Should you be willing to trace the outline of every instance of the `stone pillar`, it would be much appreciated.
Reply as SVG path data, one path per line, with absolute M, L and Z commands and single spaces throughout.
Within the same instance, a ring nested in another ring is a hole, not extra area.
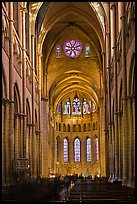
M 79 140 L 81 140 L 80 144 L 81 152 L 80 150 L 81 156 L 81 166 L 85 166 L 84 165 L 86 162 L 86 141 L 84 137 Z
M 27 123 L 26 132 L 26 158 L 29 158 L 29 150 L 30 152 L 29 147 L 30 141 L 29 128 L 28 124 Z
M 8 178 L 8 156 L 9 158 L 8 151 L 8 143 L 7 134 L 8 136 L 7 127 L 7 102 L 4 98 L 3 100 L 2 103 L 2 186 L 6 186 Z
M 41 157 L 42 165 L 42 177 L 44 177 L 48 176 L 49 158 L 49 154 L 48 137 L 48 101 L 47 97 L 42 97 L 41 100 L 41 140 L 42 148 L 41 146 L 42 150 L 42 159 Z
M 132 104 L 132 96 L 128 96 L 127 99 L 128 99 L 127 102 L 128 110 L 129 114 L 128 118 L 129 130 L 129 159 L 128 163 L 129 169 L 129 173 L 128 177 L 129 179 L 128 183 L 129 181 L 129 186 L 131 186 L 132 177 L 133 161 L 133 154 L 132 150 L 133 144 L 132 146 L 133 138 L 133 119 L 132 115 L 133 117 L 132 113 L 133 115 Z
M 42 144 L 41 129 L 41 68 L 42 70 L 41 64 L 41 60 L 42 56 L 39 52 L 38 57 L 38 67 L 37 65 L 38 69 L 38 113 L 39 129 L 40 142 L 39 149 L 40 147 L 39 152 L 40 150 L 39 155 L 40 160 L 39 162 L 40 168 L 39 166 L 40 176 L 42 173 L 42 159 L 41 161 L 42 155 Z
M 113 4 L 111 8 L 112 9 L 112 13 L 113 29 L 112 28 L 113 36 L 113 48 L 112 46 L 113 51 L 113 55 L 114 69 L 114 130 L 115 128 L 114 133 L 114 153 L 115 165 L 114 163 L 115 171 L 114 169 L 115 175 L 115 180 L 119 179 L 118 178 L 119 172 L 119 144 L 118 127 L 118 114 L 117 116 L 118 108 L 118 98 L 117 81 L 117 45 L 116 47 L 117 43 L 117 39 L 116 32 L 117 34 L 116 26 L 117 28 L 116 23 L 116 4 Z
M 133 160 L 132 167 L 132 187 L 135 188 L 135 96 L 132 96 L 132 105 L 133 117 L 132 115 L 133 119 L 133 130 L 132 134 L 133 132 L 132 143 L 132 157 L 133 155 L 132 160 L 133 158 L 132 162 Z
M 9 154 L 9 164 L 8 168 L 9 174 L 9 182 L 10 184 L 14 183 L 13 176 L 12 161 L 14 157 L 14 94 L 13 87 L 14 83 L 13 68 L 13 2 L 10 2 L 9 5 L 9 38 L 10 36 L 9 45 L 9 122 L 9 130 L 8 135 L 9 145 L 7 154 Z
M 121 10 L 121 16 L 120 18 L 122 22 L 122 56 L 122 84 L 123 88 L 122 92 L 123 108 L 123 142 L 123 184 L 125 185 L 127 184 L 129 168 L 128 163 L 129 150 L 128 148 L 129 144 L 128 139 L 129 132 L 128 131 L 128 118 L 127 101 L 127 78 L 126 61 L 126 42 L 125 23 L 125 2 L 120 2 Z
M 74 160 L 73 154 L 74 156 L 74 152 L 72 151 L 74 151 L 73 144 L 73 140 L 72 135 L 69 139 L 69 151 L 68 149 L 69 153 L 69 163 L 72 168 Z
M 19 136 L 20 138 L 20 115 L 16 114 L 15 117 L 15 131 L 14 129 L 15 133 L 15 158 L 19 158 L 20 156 L 19 157 L 20 153 L 20 151 L 19 153 L 20 149 L 19 143 L 20 144 L 19 142 L 20 140 Z
M 34 68 L 35 54 L 34 46 L 35 42 L 34 39 L 34 35 L 31 35 L 31 54 L 32 52 L 31 58 L 32 70 L 31 75 L 32 73 L 31 77 L 32 83 L 32 125 L 33 123 L 32 130 L 32 137 L 33 141 L 32 142 L 34 151 L 33 152 L 33 162 L 34 174 L 34 178 L 36 178 L 37 167 L 36 166 L 36 153 L 35 149 L 37 144 L 36 143 L 35 125 L 35 77 L 34 79 L 35 73 L 35 66 Z
M 25 16 L 26 8 L 21 6 L 21 10 L 22 24 L 22 99 L 23 103 L 22 101 L 23 107 L 23 114 L 22 123 L 23 123 L 22 130 L 23 148 L 22 152 L 23 150 L 22 156 L 25 157 L 26 157 L 26 116 L 25 118 L 26 114 L 26 39 L 25 22 Z
M 119 132 L 119 176 L 118 177 L 120 182 L 122 180 L 123 168 L 123 163 L 122 158 L 123 160 L 122 156 L 123 158 L 122 154 L 123 156 L 123 143 L 122 128 L 122 111 L 119 111 L 118 114 L 118 122 L 119 126 L 118 124 Z

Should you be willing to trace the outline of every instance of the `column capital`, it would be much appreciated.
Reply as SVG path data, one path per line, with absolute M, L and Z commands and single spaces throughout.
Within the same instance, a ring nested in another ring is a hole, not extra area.
M 29 123 L 25 124 L 29 127 L 34 127 L 35 125 L 36 124 Z
M 49 100 L 47 96 L 43 96 L 42 98 L 41 96 L 41 101 L 48 101 Z
M 110 9 L 112 10 L 116 7 L 116 3 L 118 2 L 113 2 L 111 3 L 110 4 Z
M 27 8 L 20 5 L 20 11 L 27 13 L 28 12 Z

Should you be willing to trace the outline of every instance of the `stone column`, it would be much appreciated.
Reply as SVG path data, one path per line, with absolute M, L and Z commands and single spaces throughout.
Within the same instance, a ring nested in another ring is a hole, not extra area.
M 133 154 L 132 150 L 133 144 L 132 146 L 133 138 L 133 117 L 132 113 L 133 115 L 132 104 L 132 96 L 128 96 L 127 99 L 128 99 L 127 102 L 128 110 L 129 114 L 128 118 L 129 130 L 129 162 L 128 160 L 129 172 L 128 176 L 129 178 L 129 185 L 131 185 L 132 177 L 133 161 L 133 156 L 132 152 Z
M 19 158 L 20 156 L 20 151 L 19 153 L 20 148 L 19 144 L 20 138 L 19 139 L 20 135 L 20 115 L 16 114 L 15 117 L 16 117 L 15 120 L 15 158 Z
M 110 14 L 110 5 L 108 2 L 106 5 L 106 10 L 108 18 L 108 24 L 106 28 L 106 75 L 107 79 L 108 93 L 108 123 L 107 122 L 108 130 L 108 141 L 109 145 L 108 143 L 109 153 L 109 179 L 111 179 L 112 173 L 113 172 L 112 167 L 113 166 L 112 159 L 112 131 L 111 114 L 111 71 L 110 67 L 111 51 L 111 43 L 110 26 L 110 19 L 111 21 Z
M 122 156 L 123 158 L 122 154 L 123 156 L 123 144 L 122 129 L 122 111 L 119 111 L 118 114 L 118 122 L 119 126 L 118 124 L 119 132 L 119 176 L 118 177 L 120 182 L 122 180 L 123 168 Z
M 30 152 L 29 148 L 30 140 L 29 129 L 29 125 L 27 123 L 26 132 L 26 158 L 29 158 L 29 150 Z
M 42 97 L 41 100 L 41 140 L 42 148 L 41 146 L 42 150 L 42 159 L 41 157 L 42 165 L 42 177 L 44 177 L 48 176 L 49 158 L 49 154 L 48 137 L 48 98 L 46 97 Z
M 35 63 L 34 65 L 35 57 L 35 53 L 34 46 L 35 42 L 34 39 L 34 35 L 31 35 L 31 51 L 32 55 L 31 56 L 32 70 L 31 75 L 32 73 L 31 77 L 32 83 L 32 125 L 33 123 L 32 130 L 32 137 L 33 141 L 32 142 L 34 151 L 33 152 L 33 162 L 34 174 L 34 178 L 36 178 L 36 170 L 37 172 L 36 167 L 37 169 L 36 164 L 36 153 L 35 149 L 37 144 L 36 143 L 35 125 L 35 77 L 34 79 L 35 73 Z
M 9 164 L 8 168 L 9 174 L 9 182 L 10 184 L 14 183 L 13 176 L 12 161 L 14 157 L 14 94 L 13 87 L 14 83 L 13 66 L 13 2 L 10 2 L 9 5 L 9 38 L 10 36 L 9 45 L 9 122 L 9 130 L 8 134 L 9 146 L 7 154 L 9 154 Z
M 116 32 L 117 34 L 116 26 L 117 28 L 116 23 L 116 4 L 113 4 L 111 8 L 112 9 L 112 13 L 113 29 L 112 28 L 113 36 L 113 48 L 112 46 L 113 51 L 113 55 L 114 69 L 114 130 L 115 128 L 114 135 L 114 153 L 115 163 L 114 165 L 115 169 L 114 173 L 115 171 L 115 180 L 119 179 L 118 178 L 119 172 L 119 144 L 118 127 L 118 114 L 117 116 L 118 108 L 118 98 L 117 81 L 117 45 L 116 47 L 117 43 L 117 39 Z
M 26 39 L 25 22 L 25 16 L 26 8 L 21 6 L 21 10 L 22 24 L 22 98 L 23 110 L 23 114 L 24 118 L 23 116 L 22 121 L 23 124 L 22 129 L 23 148 L 22 152 L 23 150 L 22 156 L 25 157 L 26 157 L 26 116 L 25 118 L 26 114 Z
M 133 117 L 132 115 L 133 119 L 133 130 L 132 134 L 133 132 L 132 143 L 132 160 L 133 158 L 132 162 L 133 160 L 132 167 L 132 187 L 135 188 L 135 97 L 133 94 L 132 99 L 132 105 Z
M 120 18 L 122 22 L 122 56 L 122 84 L 123 88 L 122 92 L 123 108 L 123 142 L 123 184 L 125 185 L 127 184 L 129 168 L 128 163 L 129 150 L 128 148 L 129 144 L 128 139 L 129 132 L 128 131 L 128 121 L 127 98 L 127 78 L 126 61 L 126 42 L 125 23 L 125 2 L 120 2 L 121 10 L 121 16 Z
M 74 152 L 73 154 L 73 138 L 71 136 L 69 139 L 69 151 L 68 149 L 69 153 L 69 163 L 72 168 L 74 160 L 73 156 Z
M 7 132 L 8 134 L 7 129 L 7 102 L 4 98 L 2 101 L 2 186 L 6 186 L 8 178 L 8 156 L 9 158 L 8 151 L 8 145 Z
M 79 140 L 81 140 L 80 145 L 81 151 L 80 149 L 81 157 L 81 166 L 85 166 L 84 165 L 86 161 L 86 141 L 84 137 Z
M 40 138 L 40 147 L 39 152 L 40 150 L 39 155 L 40 159 L 39 163 L 40 167 L 39 166 L 40 176 L 42 173 L 42 159 L 41 161 L 42 155 L 42 144 L 41 129 L 41 90 L 42 92 L 41 85 L 41 68 L 42 70 L 41 64 L 41 60 L 42 56 L 39 52 L 38 55 L 38 66 L 37 64 L 38 70 L 38 116 L 39 126 L 40 136 L 39 134 Z

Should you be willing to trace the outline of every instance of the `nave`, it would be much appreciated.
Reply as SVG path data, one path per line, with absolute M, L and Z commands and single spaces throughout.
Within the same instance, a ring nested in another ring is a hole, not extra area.
M 98 202 L 125 202 L 129 203 L 130 202 L 135 203 L 135 193 L 133 189 L 125 186 L 121 185 L 121 182 L 117 182 L 113 183 L 109 182 L 104 179 L 100 180 L 94 180 L 82 178 L 78 178 L 74 181 L 70 176 L 69 180 L 69 184 L 68 189 L 65 183 L 65 179 L 63 180 L 56 178 L 55 179 L 43 180 L 42 179 L 40 183 L 32 183 L 7 187 L 3 188 L 3 195 L 2 200 L 10 202 L 8 201 L 16 202 L 20 201 L 24 202 L 28 201 L 43 202 Z

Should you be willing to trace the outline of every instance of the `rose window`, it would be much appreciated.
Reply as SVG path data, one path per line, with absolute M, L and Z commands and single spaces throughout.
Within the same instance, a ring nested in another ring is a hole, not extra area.
M 82 52 L 82 43 L 81 42 L 77 40 L 72 39 L 67 41 L 66 41 L 63 47 L 64 53 L 65 55 L 71 58 L 77 58 Z

